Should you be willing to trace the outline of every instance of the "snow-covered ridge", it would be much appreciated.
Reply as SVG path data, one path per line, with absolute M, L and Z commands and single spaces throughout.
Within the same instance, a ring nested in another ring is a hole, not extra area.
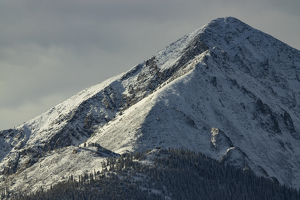
M 268 177 L 291 186 L 299 187 L 298 181 L 299 171 L 297 167 L 299 148 L 299 86 L 299 61 L 300 55 L 298 51 L 270 36 L 254 29 L 234 18 L 227 18 L 214 20 L 198 32 L 189 44 L 195 44 L 199 41 L 206 46 L 205 51 L 190 56 L 188 62 L 182 66 L 178 72 L 184 69 L 189 69 L 178 78 L 171 81 L 167 80 L 152 94 L 148 96 L 116 118 L 113 123 L 108 124 L 101 128 L 96 135 L 87 141 L 97 142 L 108 148 L 121 153 L 128 151 L 143 150 L 159 146 L 164 147 L 182 147 L 201 152 L 219 160 L 230 163 L 242 168 L 250 168 L 259 175 Z M 183 55 L 172 67 L 176 66 L 181 58 L 189 54 L 185 50 Z M 218 129 L 218 135 L 210 130 L 214 127 Z M 165 68 L 158 65 L 161 72 L 165 72 Z M 157 58 L 161 56 L 161 52 L 153 57 Z M 188 44 L 184 49 L 189 49 Z M 155 63 L 160 63 L 158 58 Z
M 95 130 L 110 121 L 118 112 L 131 106 L 143 98 L 157 88 L 165 79 L 170 77 L 175 72 L 171 72 L 167 77 L 163 75 L 158 67 L 164 64 L 166 69 L 167 64 L 163 60 L 167 62 L 172 59 L 177 60 L 183 52 L 182 49 L 186 47 L 195 34 L 186 36 L 181 40 L 176 42 L 164 51 L 165 53 L 160 52 L 160 64 L 155 63 L 153 58 L 139 64 L 127 72 L 84 90 L 75 95 L 41 115 L 13 129 L 5 130 L 0 133 L 3 138 L 0 142 L 3 144 L 1 153 L 2 171 L 4 174 L 5 168 L 9 168 L 12 174 L 20 169 L 20 155 L 27 154 L 29 148 L 33 152 L 34 156 L 38 156 L 41 152 L 70 145 L 78 145 L 88 138 Z M 33 155 L 28 155 L 29 159 Z M 15 161 L 11 162 L 12 158 Z
M 212 158 L 244 168 L 251 168 L 256 174 L 268 177 L 294 187 L 300 187 L 300 172 L 298 168 L 300 148 L 300 86 L 300 52 L 272 37 L 232 17 L 219 18 L 183 37 L 126 72 L 97 85 L 84 90 L 39 116 L 14 129 L 0 131 L 0 174 L 22 174 L 24 170 L 37 162 L 44 152 L 80 144 L 87 140 L 87 143 L 97 143 L 110 150 L 119 153 L 163 147 L 186 148 L 204 153 Z

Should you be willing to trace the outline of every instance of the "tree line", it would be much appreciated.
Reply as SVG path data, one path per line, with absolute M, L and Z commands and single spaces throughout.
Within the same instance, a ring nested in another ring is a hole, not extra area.
M 170 148 L 151 151 L 130 153 L 116 158 L 107 158 L 102 165 L 103 171 L 84 174 L 75 179 L 74 176 L 70 176 L 67 182 L 56 184 L 48 190 L 41 189 L 31 194 L 10 194 L 12 199 L 28 200 L 39 199 L 71 199 L 73 200 L 82 199 L 90 200 L 97 199 L 165 199 L 168 197 L 171 199 L 233 199 L 245 200 L 260 199 L 287 200 L 300 199 L 300 195 L 299 190 L 282 185 L 265 178 L 256 176 L 250 169 L 244 170 L 217 161 L 202 154 L 184 149 L 174 149 Z M 154 160 L 146 159 L 149 154 L 154 154 Z M 138 160 L 150 163 L 142 164 Z

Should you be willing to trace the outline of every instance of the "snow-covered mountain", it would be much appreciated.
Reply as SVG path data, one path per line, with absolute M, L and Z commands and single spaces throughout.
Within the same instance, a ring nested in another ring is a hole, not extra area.
M 45 158 L 46 152 L 54 153 L 53 159 L 59 160 L 59 152 L 55 153 L 54 149 L 63 149 L 62 152 L 68 152 L 80 144 L 96 144 L 118 154 L 156 148 L 181 147 L 200 152 L 220 161 L 228 163 L 244 169 L 251 169 L 258 175 L 268 177 L 279 183 L 294 187 L 300 187 L 300 81 L 300 52 L 267 34 L 253 28 L 235 18 L 230 17 L 217 19 L 185 36 L 165 48 L 150 58 L 137 65 L 127 72 L 112 78 L 100 84 L 84 90 L 41 115 L 13 129 L 0 131 L 0 181 L 5 175 L 12 174 L 16 177 L 22 177 L 27 172 L 32 171 L 32 177 L 39 177 L 36 166 L 47 161 L 47 166 L 56 165 Z M 66 165 L 75 166 L 79 161 L 70 160 Z M 61 158 L 70 159 L 68 153 L 62 153 Z M 90 160 L 83 151 L 83 157 L 82 162 Z M 92 170 L 96 168 L 96 164 L 88 167 Z M 56 168 L 55 174 L 63 173 Z M 75 171 L 84 171 L 77 167 Z

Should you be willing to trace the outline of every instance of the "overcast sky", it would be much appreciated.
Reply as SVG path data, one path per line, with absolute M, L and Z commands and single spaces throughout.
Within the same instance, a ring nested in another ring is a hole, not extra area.
M 186 34 L 208 23 L 215 18 L 230 16 L 236 17 L 253 27 L 271 35 L 295 48 L 300 50 L 300 0 L 294 0 L 198 0 L 82 0 L 2 0 L 0 6 L 0 130 L 12 128 L 39 115 L 85 88 L 89 87 L 128 70 Z

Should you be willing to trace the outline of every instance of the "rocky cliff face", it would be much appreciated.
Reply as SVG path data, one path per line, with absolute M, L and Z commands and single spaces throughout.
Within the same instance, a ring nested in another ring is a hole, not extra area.
M 214 20 L 207 25 L 185 36 L 125 73 L 115 77 L 81 92 L 43 114 L 13 129 L 0 131 L 0 150 L 1 162 L 0 171 L 2 175 L 19 173 L 38 162 L 46 151 L 80 144 L 85 141 L 98 144 L 117 153 L 160 147 L 164 148 L 173 147 L 178 148 L 182 147 L 201 152 L 213 158 L 247 170 L 253 170 L 257 175 L 261 175 L 294 187 L 300 187 L 300 171 L 298 166 L 300 162 L 300 106 L 300 52 L 270 36 L 245 24 L 237 19 L 229 17 Z

